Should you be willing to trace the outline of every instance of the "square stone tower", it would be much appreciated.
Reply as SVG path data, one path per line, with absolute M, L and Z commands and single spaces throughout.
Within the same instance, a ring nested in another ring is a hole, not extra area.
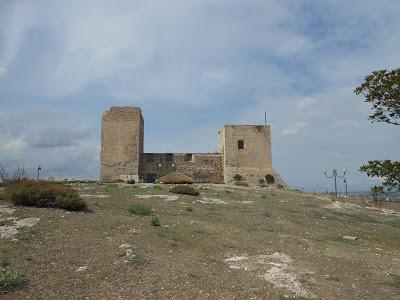
M 137 183 L 139 180 L 140 158 L 143 151 L 144 121 L 139 107 L 111 107 L 110 110 L 104 112 L 102 116 L 101 141 L 101 156 L 100 177 L 102 181 L 123 180 L 134 179 Z
M 266 174 L 274 174 L 272 167 L 271 140 L 270 125 L 225 125 L 223 129 L 219 131 L 219 151 L 222 155 L 224 180 L 226 184 L 233 183 L 235 174 L 241 175 L 245 181 L 252 185 L 257 185 L 260 179 L 264 179 Z

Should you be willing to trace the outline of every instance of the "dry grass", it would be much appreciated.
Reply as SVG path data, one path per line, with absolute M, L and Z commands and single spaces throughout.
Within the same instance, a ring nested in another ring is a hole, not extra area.
M 78 187 L 95 194 L 108 194 L 107 198 L 90 197 L 87 201 L 94 213 L 87 214 L 27 207 L 18 207 L 12 217 L 39 218 L 39 223 L 30 230 L 22 230 L 16 237 L 18 241 L 0 240 L 0 257 L 7 256 L 12 266 L 25 272 L 30 285 L 4 295 L 9 299 L 23 299 L 33 295 L 40 299 L 74 299 L 81 298 L 130 299 L 133 294 L 137 298 L 164 299 L 168 298 L 251 299 L 302 299 L 284 285 L 285 280 L 294 280 L 318 299 L 394 299 L 399 296 L 400 242 L 400 217 L 383 215 L 377 210 L 365 209 L 365 203 L 347 200 L 360 206 L 340 209 L 327 208 L 331 200 L 285 190 L 268 191 L 256 189 L 207 185 L 201 188 L 201 196 L 221 200 L 210 203 L 202 203 L 200 198 L 180 194 L 178 200 L 168 201 L 151 195 L 168 195 L 168 187 L 162 186 L 158 189 L 138 184 L 138 188 L 106 185 L 86 184 Z M 132 201 L 151 207 L 154 214 L 163 222 L 162 226 L 151 226 L 152 216 L 130 215 L 127 210 Z M 265 275 L 273 266 L 278 268 L 277 276 L 268 276 L 283 281 L 282 287 L 266 280 Z M 231 268 L 226 259 L 239 259 L 248 256 L 242 263 L 248 270 Z M 278 264 L 283 262 L 264 260 L 276 257 L 290 257 L 287 269 L 279 269 Z M 342 239 L 343 235 L 357 236 L 359 240 L 352 242 Z M 400 211 L 399 205 L 387 202 L 386 208 Z M 123 246 L 128 244 L 132 252 L 128 258 Z M 147 195 L 143 199 L 134 195 Z

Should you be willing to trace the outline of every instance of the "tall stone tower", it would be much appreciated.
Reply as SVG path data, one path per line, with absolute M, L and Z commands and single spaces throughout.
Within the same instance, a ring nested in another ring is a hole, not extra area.
M 101 156 L 100 177 L 102 181 L 117 180 L 121 179 L 123 180 L 134 179 L 137 183 L 139 179 L 140 157 L 143 152 L 144 121 L 139 107 L 111 107 L 110 110 L 104 112 L 102 117 L 101 140 Z
M 257 185 L 260 179 L 264 179 L 267 174 L 275 174 L 272 168 L 271 139 L 270 125 L 225 125 L 223 129 L 219 131 L 219 151 L 222 155 L 224 180 L 227 184 L 233 183 L 235 174 L 241 175 L 250 185 Z

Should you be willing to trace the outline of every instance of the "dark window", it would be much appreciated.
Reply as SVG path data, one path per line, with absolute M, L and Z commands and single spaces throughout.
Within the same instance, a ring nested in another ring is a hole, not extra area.
M 238 140 L 238 149 L 244 149 L 244 140 Z
M 191 155 L 193 154 L 186 154 L 185 160 L 188 161 L 192 161 L 193 156 Z
M 152 154 L 147 154 L 147 159 L 145 159 L 149 162 L 153 162 L 154 160 L 154 155 Z
M 172 161 L 173 159 L 173 154 L 169 154 L 171 153 L 167 154 L 166 155 L 166 161 Z

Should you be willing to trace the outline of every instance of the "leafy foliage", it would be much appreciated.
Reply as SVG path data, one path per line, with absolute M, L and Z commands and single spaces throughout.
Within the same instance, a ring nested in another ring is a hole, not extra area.
M 19 271 L 11 269 L 12 268 L 6 267 L 0 267 L 0 294 L 4 294 L 24 285 L 27 281 L 25 274 Z
M 369 161 L 367 165 L 362 165 L 359 171 L 366 172 L 368 176 L 373 177 L 380 177 L 385 179 L 382 184 L 384 188 L 390 191 L 394 189 L 400 190 L 400 161 L 383 160 L 385 161 L 373 160 L 375 161 Z M 378 193 L 383 191 L 383 189 L 379 187 L 373 187 L 373 192 Z
M 183 185 L 179 185 L 172 187 L 169 191 L 172 193 L 182 194 L 186 194 L 190 195 L 197 196 L 200 194 L 199 191 L 191 186 Z
M 51 182 L 47 181 L 38 181 L 25 179 L 23 180 L 18 180 L 8 181 L 5 190 L 6 198 L 11 201 L 16 205 L 27 206 L 42 207 L 59 208 L 74 211 L 82 211 L 87 210 L 87 204 L 73 188 L 62 183 Z
M 243 179 L 243 177 L 239 174 L 235 174 L 233 178 L 235 182 L 236 181 L 242 181 Z
M 400 125 L 400 68 L 392 70 L 381 70 L 375 71 L 371 74 L 365 77 L 365 81 L 353 91 L 356 95 L 362 94 L 365 98 L 365 102 L 371 103 L 372 105 L 373 114 L 368 117 L 373 121 L 380 122 L 384 122 L 395 125 Z

